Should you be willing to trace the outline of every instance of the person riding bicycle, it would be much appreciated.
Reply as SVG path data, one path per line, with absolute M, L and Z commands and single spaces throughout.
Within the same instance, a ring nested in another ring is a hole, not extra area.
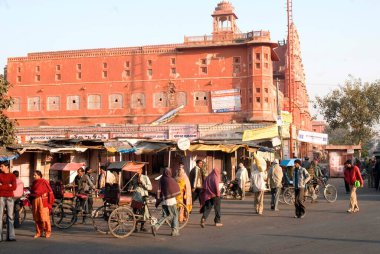
M 145 221 L 149 219 L 149 214 L 148 207 L 144 205 L 144 199 L 149 196 L 148 191 L 152 190 L 152 185 L 150 180 L 148 176 L 144 175 L 140 172 L 133 176 L 134 178 L 132 184 L 134 192 L 132 198 L 132 203 L 131 205 L 133 209 L 133 213 L 143 215 L 143 220 L 139 223 L 141 223 L 140 230 L 141 231 L 145 232 L 146 230 L 144 226 L 145 222 Z M 136 224 L 135 232 L 139 232 Z
M 85 174 L 85 171 L 82 167 L 77 170 L 78 182 L 78 194 L 86 195 L 88 199 L 88 194 L 90 194 L 95 190 L 95 186 L 91 180 L 88 174 Z M 81 198 L 81 206 L 84 212 L 87 213 L 91 213 L 91 211 L 92 207 L 86 207 L 88 208 L 87 210 L 85 206 L 84 208 L 85 202 L 85 198 Z
M 315 192 L 315 189 L 318 184 L 318 179 L 321 177 L 323 177 L 323 174 L 319 165 L 318 166 L 318 161 L 319 160 L 315 159 L 311 162 L 311 165 L 309 169 L 307 169 L 307 170 L 310 175 L 311 179 L 308 184 L 308 190 L 309 194 L 312 198 L 312 202 L 315 202 L 317 198 L 317 196 Z

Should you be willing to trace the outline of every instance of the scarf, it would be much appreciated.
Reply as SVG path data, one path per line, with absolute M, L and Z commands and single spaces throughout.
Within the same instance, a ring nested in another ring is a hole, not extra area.
M 35 197 L 41 197 L 41 196 L 50 192 L 52 192 L 52 190 L 49 183 L 44 179 L 41 178 L 39 179 L 34 180 L 31 189 L 31 195 Z
M 177 178 L 176 176 L 176 180 L 177 182 L 184 181 L 185 183 L 186 199 L 186 203 L 187 205 L 191 205 L 192 204 L 192 200 L 191 185 L 188 177 L 185 172 L 183 168 L 180 168 L 178 174 Z
M 215 197 L 220 197 L 220 192 L 219 187 L 220 177 L 218 173 L 217 173 L 215 169 L 213 169 L 213 171 L 207 176 L 205 180 L 204 180 L 202 193 L 201 198 L 201 204 L 202 208 L 203 206 L 207 200 L 209 200 Z
M 175 180 L 172 176 L 172 174 L 171 169 L 167 168 L 164 172 L 161 178 L 160 179 L 159 185 L 160 195 L 161 195 L 160 198 L 162 198 L 165 200 L 175 197 L 179 195 L 180 195 L 180 191 L 179 186 Z

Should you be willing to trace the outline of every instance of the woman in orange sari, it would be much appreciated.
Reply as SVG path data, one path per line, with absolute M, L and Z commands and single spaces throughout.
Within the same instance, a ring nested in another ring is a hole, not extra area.
M 179 168 L 177 174 L 176 180 L 180 188 L 181 195 L 180 193 L 180 195 L 176 197 L 177 201 L 177 205 L 178 203 L 182 203 L 187 206 L 188 212 L 189 213 L 190 213 L 192 209 L 192 200 L 191 187 L 189 179 L 185 172 L 184 165 L 180 162 Z M 179 211 L 179 222 L 181 222 L 184 220 L 184 216 L 185 216 L 183 209 L 182 211 Z
M 51 236 L 50 210 L 52 203 L 50 199 L 50 203 L 48 198 L 52 199 L 54 197 L 49 197 L 49 193 L 53 193 L 52 192 L 49 182 L 42 178 L 42 172 L 37 170 L 33 173 L 34 180 L 31 188 L 32 210 L 33 214 L 33 218 L 35 222 L 36 228 L 36 232 L 34 238 L 39 238 L 44 234 L 47 239 Z

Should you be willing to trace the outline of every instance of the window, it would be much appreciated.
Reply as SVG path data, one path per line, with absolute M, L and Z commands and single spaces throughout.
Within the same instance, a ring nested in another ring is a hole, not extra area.
M 264 88 L 265 93 L 268 93 L 269 92 L 268 88 Z
M 268 53 L 265 53 L 264 55 L 264 59 L 267 60 L 269 60 L 269 56 Z
M 176 59 L 175 58 L 171 58 L 171 64 L 174 65 L 176 64 Z
M 206 65 L 207 63 L 207 59 L 201 59 L 201 63 L 202 65 Z
M 27 100 L 27 110 L 30 111 L 40 111 L 40 97 L 28 97 Z
M 235 74 L 239 74 L 241 72 L 240 65 L 234 65 L 234 69 L 233 72 Z
M 176 73 L 176 68 L 171 68 L 171 74 L 175 75 Z
M 152 60 L 148 60 L 147 63 L 150 68 L 152 65 Z
M 60 81 L 61 79 L 61 74 L 57 74 L 56 73 L 55 78 L 56 81 Z
M 167 107 L 168 105 L 167 93 L 165 92 L 160 92 L 158 93 L 154 93 L 153 96 L 153 106 L 154 108 Z
M 264 66 L 266 69 L 269 68 L 269 64 L 268 63 L 264 63 Z
M 77 70 L 82 70 L 82 65 L 81 64 L 77 64 Z
M 35 75 L 35 81 L 38 82 L 40 81 L 40 75 Z
M 200 91 L 202 92 L 195 92 L 194 95 L 194 105 L 197 106 L 208 106 L 208 92 L 204 92 Z
M 102 78 L 107 78 L 108 74 L 107 71 L 102 71 Z
M 61 66 L 60 65 L 56 65 L 56 71 L 60 71 L 61 70 Z
M 260 69 L 260 63 L 256 63 L 256 65 L 255 63 L 256 69 Z
M 131 99 L 131 107 L 134 108 L 145 108 L 145 95 L 141 93 L 135 93 L 137 94 L 132 94 Z
M 260 97 L 256 97 L 256 102 L 258 103 L 262 102 L 261 101 Z
M 79 110 L 80 108 L 80 97 L 78 96 L 67 96 L 67 110 Z
M 91 110 L 97 109 L 101 109 L 101 95 L 88 95 L 87 102 L 88 105 L 87 106 L 88 109 Z
M 268 97 L 265 97 L 264 100 L 267 104 L 269 101 Z
M 261 89 L 260 88 L 256 88 L 256 92 L 259 93 L 261 92 Z
M 40 71 L 40 66 L 36 66 L 35 71 L 38 72 Z
M 131 75 L 131 71 L 129 70 L 125 70 L 125 76 L 130 77 Z
M 105 61 L 103 64 L 103 68 L 107 68 L 107 63 Z
M 109 96 L 109 109 L 122 109 L 123 107 L 123 98 L 122 94 L 112 94 L 110 95 Z
M 150 76 L 152 76 L 153 72 L 153 70 L 152 69 L 148 69 L 147 71 L 147 75 Z
M 17 67 L 17 72 L 20 73 L 21 71 L 21 67 Z
M 256 53 L 256 60 L 261 60 L 261 54 L 260 53 Z
M 201 74 L 207 74 L 208 70 L 207 71 L 207 67 L 201 67 Z
M 233 63 L 236 64 L 240 64 L 240 57 L 233 57 Z
M 17 97 L 13 97 L 13 104 L 9 107 L 8 111 L 11 112 L 20 112 L 21 106 L 21 99 Z
M 60 110 L 60 97 L 58 96 L 51 96 L 47 97 L 47 110 L 50 111 L 56 111 Z
M 130 67 L 130 63 L 131 62 L 127 61 L 125 63 L 125 68 L 129 68 Z
M 77 72 L 77 79 L 82 79 L 82 73 L 81 72 Z
M 21 76 L 17 76 L 17 81 L 19 84 L 22 80 L 22 77 Z
M 178 106 L 185 105 L 187 105 L 187 99 L 186 92 L 177 92 L 176 95 L 176 101 Z

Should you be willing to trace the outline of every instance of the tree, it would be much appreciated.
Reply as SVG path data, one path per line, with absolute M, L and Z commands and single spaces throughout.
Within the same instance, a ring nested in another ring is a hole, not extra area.
M 9 107 L 13 105 L 13 100 L 12 98 L 8 96 L 8 91 L 11 85 L 10 84 L 7 80 L 5 80 L 3 75 L 0 75 L 0 147 L 6 145 L 8 145 L 14 143 L 15 139 L 15 131 L 14 129 L 17 123 L 15 120 L 12 120 L 7 117 L 4 113 L 4 111 L 8 109 Z
M 320 112 L 333 131 L 340 128 L 348 130 L 347 136 L 344 137 L 353 144 L 363 144 L 369 141 L 375 134 L 374 127 L 375 124 L 379 123 L 380 115 L 380 79 L 372 83 L 362 83 L 361 79 L 357 79 L 349 75 L 349 79 L 345 81 L 345 84 L 334 90 L 324 97 L 316 97 L 316 101 Z

